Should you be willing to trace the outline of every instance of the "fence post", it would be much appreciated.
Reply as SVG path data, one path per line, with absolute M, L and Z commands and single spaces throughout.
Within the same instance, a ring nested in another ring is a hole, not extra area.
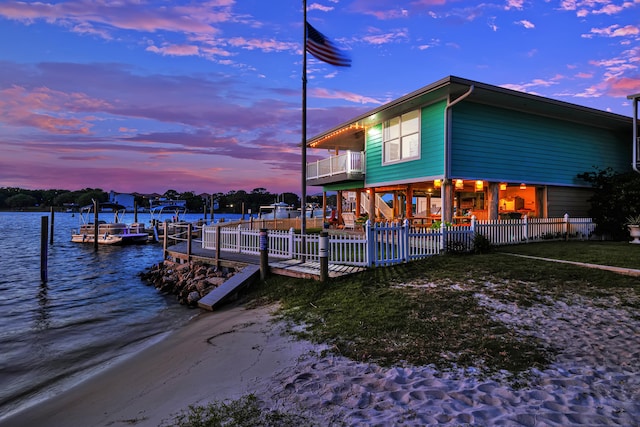
M 569 222 L 569 214 L 567 213 L 565 213 L 564 218 L 564 223 L 563 227 L 564 227 L 565 240 L 569 241 L 569 229 L 570 231 Z
M 289 230 L 289 236 L 288 243 L 289 241 L 288 248 L 288 258 L 292 259 L 294 258 L 295 248 L 295 231 L 293 227 L 292 226 Z
M 324 283 L 328 280 L 329 250 L 329 235 L 327 231 L 323 231 L 320 233 L 319 248 L 320 274 L 320 281 Z
M 267 276 L 269 267 L 268 264 L 268 230 L 265 228 L 260 229 L 259 238 L 260 264 L 260 277 L 261 281 L 265 281 Z
M 445 221 L 442 221 L 440 225 L 441 240 L 440 243 L 440 252 L 444 252 L 446 248 L 446 241 L 447 237 L 446 234 L 446 226 Z
M 374 256 L 375 252 L 373 247 L 372 247 L 374 239 L 374 232 L 372 226 L 371 220 L 367 219 L 365 223 L 365 235 L 366 241 L 365 245 L 366 249 L 366 260 L 367 266 L 374 266 Z
M 403 235 L 402 240 L 403 252 L 402 256 L 405 263 L 409 261 L 409 249 L 410 245 L 409 238 L 409 229 L 410 225 L 409 220 L 405 218 L 403 222 L 402 231 Z
M 529 239 L 528 226 L 528 215 L 524 215 L 522 219 L 523 219 L 523 237 L 526 243 L 528 243 Z
M 237 227 L 236 232 L 236 251 L 237 253 L 241 253 L 242 252 L 241 237 L 241 225 L 240 223 Z

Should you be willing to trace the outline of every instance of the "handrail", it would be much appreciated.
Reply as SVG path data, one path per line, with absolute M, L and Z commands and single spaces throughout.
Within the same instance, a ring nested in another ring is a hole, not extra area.
M 333 176 L 339 174 L 348 173 L 346 174 L 361 173 L 365 173 L 364 162 L 364 152 L 352 151 L 346 151 L 345 153 L 323 159 L 313 162 L 307 163 L 307 180 Z

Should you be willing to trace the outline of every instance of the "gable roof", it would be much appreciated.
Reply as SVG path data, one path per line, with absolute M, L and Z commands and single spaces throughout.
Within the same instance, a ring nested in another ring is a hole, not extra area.
M 307 146 L 316 147 L 338 148 L 344 150 L 360 150 L 364 145 L 364 132 L 370 127 L 414 109 L 442 100 L 449 100 L 453 101 L 467 92 L 473 86 L 473 91 L 464 101 L 496 106 L 535 115 L 555 118 L 628 133 L 632 124 L 632 118 L 621 115 L 527 93 L 453 76 L 449 76 L 352 119 L 307 140 Z

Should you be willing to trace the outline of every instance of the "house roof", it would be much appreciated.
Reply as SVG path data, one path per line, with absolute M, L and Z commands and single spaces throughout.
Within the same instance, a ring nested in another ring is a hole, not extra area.
M 632 118 L 617 114 L 500 87 L 454 76 L 449 76 L 352 119 L 307 140 L 307 145 L 316 148 L 327 148 L 345 150 L 360 150 L 364 145 L 365 131 L 370 127 L 411 110 L 442 100 L 449 100 L 453 101 L 467 92 L 473 86 L 473 91 L 464 101 L 496 106 L 536 115 L 561 119 L 622 132 L 628 132 L 632 124 Z

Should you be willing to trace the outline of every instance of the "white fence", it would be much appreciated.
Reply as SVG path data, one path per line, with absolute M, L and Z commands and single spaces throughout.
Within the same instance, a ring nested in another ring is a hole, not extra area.
M 329 235 L 329 263 L 362 266 L 386 266 L 435 255 L 445 252 L 464 252 L 472 250 L 476 234 L 485 236 L 493 246 L 506 245 L 548 240 L 571 239 L 588 239 L 593 233 L 595 225 L 590 218 L 570 218 L 566 215 L 562 218 L 530 218 L 490 221 L 480 221 L 472 217 L 470 224 L 452 226 L 444 223 L 438 228 L 412 227 L 407 220 L 402 223 L 366 223 L 363 233 Z M 218 246 L 217 240 L 220 239 L 220 251 L 259 255 L 260 230 L 251 229 L 244 223 L 230 226 L 218 225 L 204 226 L 202 230 L 202 248 L 215 250 Z M 309 261 L 319 261 L 319 234 L 299 235 L 291 228 L 289 231 L 275 230 L 268 230 L 268 251 L 270 257 L 288 259 L 305 259 Z

